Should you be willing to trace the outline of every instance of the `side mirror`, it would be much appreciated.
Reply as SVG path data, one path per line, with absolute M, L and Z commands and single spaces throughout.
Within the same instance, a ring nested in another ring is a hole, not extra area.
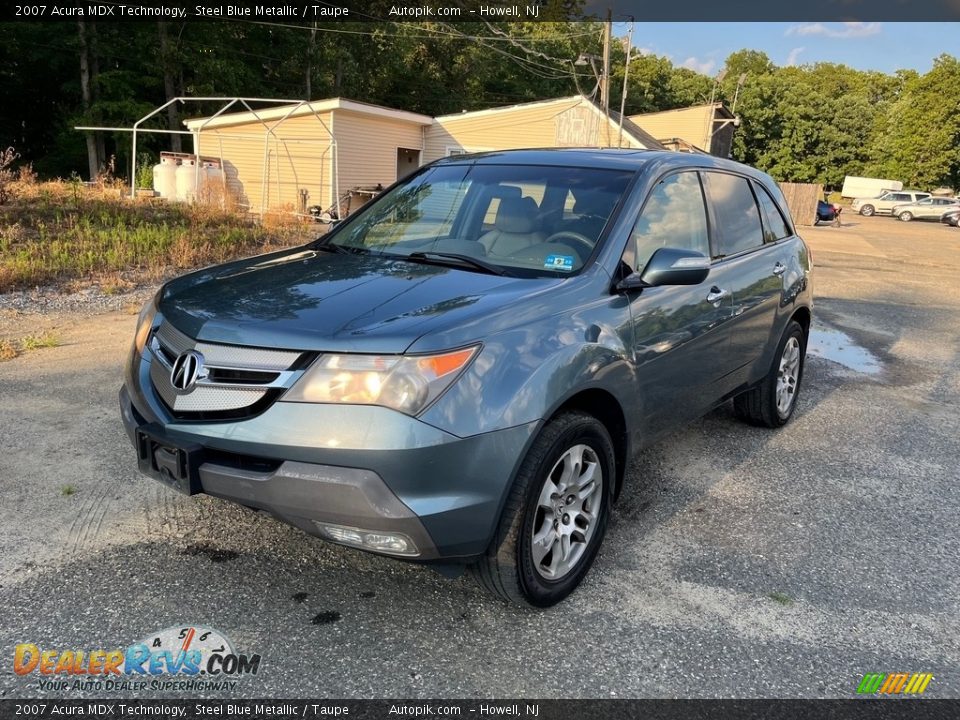
M 618 283 L 616 290 L 623 291 L 641 289 L 647 287 L 678 285 L 697 285 L 705 280 L 710 270 L 710 259 L 699 252 L 675 248 L 660 248 L 652 256 L 642 271 L 632 273 Z

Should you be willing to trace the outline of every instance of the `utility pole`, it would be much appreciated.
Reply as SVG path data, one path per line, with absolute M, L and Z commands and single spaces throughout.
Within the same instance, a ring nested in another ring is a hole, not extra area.
M 632 36 L 634 28 L 634 20 L 631 15 L 631 22 L 628 34 L 626 46 L 626 53 L 620 111 L 618 133 L 618 148 L 622 148 L 623 130 L 623 121 L 628 89 L 628 80 L 632 49 Z
M 608 7 L 607 14 L 607 18 L 604 24 L 603 41 L 603 66 L 600 91 L 601 95 L 601 102 L 607 122 L 607 147 L 611 145 L 609 116 L 610 104 L 610 49 L 612 29 L 612 10 Z
M 600 90 L 601 98 L 601 103 L 608 114 L 609 110 L 610 101 L 609 94 L 610 62 L 610 50 L 612 26 L 612 11 L 608 8 L 607 15 L 607 19 L 604 24 L 603 43 L 603 68 L 601 78 L 601 86 Z

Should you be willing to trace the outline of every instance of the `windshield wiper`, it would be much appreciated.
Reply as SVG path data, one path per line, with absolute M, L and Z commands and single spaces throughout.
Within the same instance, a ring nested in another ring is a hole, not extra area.
M 355 255 L 361 254 L 365 254 L 369 251 L 363 248 L 352 246 L 346 246 L 330 242 L 321 242 L 313 245 L 312 249 L 331 253 Z
M 500 276 L 515 277 L 514 274 L 499 266 L 469 255 L 453 253 L 426 251 L 419 251 L 403 257 L 402 259 L 424 262 L 438 262 L 435 259 L 456 261 L 454 263 L 442 262 L 436 263 L 446 265 L 468 265 L 485 273 Z

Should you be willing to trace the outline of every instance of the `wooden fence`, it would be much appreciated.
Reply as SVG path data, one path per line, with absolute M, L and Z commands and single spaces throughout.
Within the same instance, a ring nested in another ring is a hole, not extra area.
M 817 205 L 818 201 L 823 199 L 823 186 L 819 184 L 795 183 L 778 183 L 785 197 L 789 210 L 796 225 L 813 225 L 816 219 Z

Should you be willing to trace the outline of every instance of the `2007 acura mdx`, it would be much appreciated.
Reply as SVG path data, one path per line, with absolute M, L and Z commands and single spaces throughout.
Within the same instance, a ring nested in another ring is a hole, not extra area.
M 194 272 L 165 284 L 141 314 L 120 397 L 122 417 L 144 473 L 190 494 L 202 492 L 261 510 L 329 541 L 433 565 L 446 574 L 468 565 L 485 587 L 509 600 L 547 607 L 566 597 L 580 582 L 594 561 L 632 454 L 732 397 L 737 416 L 767 428 L 785 425 L 796 408 L 811 317 L 810 253 L 794 230 L 778 187 L 767 175 L 742 165 L 701 155 L 627 150 L 500 151 L 437 161 L 400 182 L 312 244 Z

